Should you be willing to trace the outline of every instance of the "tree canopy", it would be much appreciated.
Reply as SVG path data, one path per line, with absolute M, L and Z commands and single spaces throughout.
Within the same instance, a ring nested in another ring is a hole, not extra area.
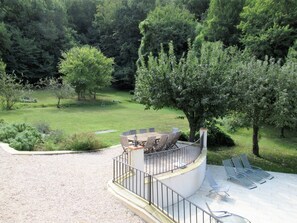
M 64 75 L 63 79 L 69 83 L 74 86 L 75 90 L 78 95 L 78 99 L 84 99 L 87 92 L 95 97 L 96 97 L 96 92 L 101 88 L 110 85 L 112 77 L 111 75 L 113 71 L 113 59 L 105 57 L 102 52 L 93 47 L 87 46 L 81 47 L 75 47 L 66 52 L 62 54 L 63 58 L 59 65 L 59 71 Z
M 151 53 L 148 57 L 148 62 L 142 57 L 137 71 L 137 75 L 135 93 L 137 99 L 148 108 L 160 109 L 166 106 L 175 108 L 183 111 L 189 123 L 190 131 L 190 140 L 193 141 L 196 131 L 205 124 L 205 121 L 215 118 L 222 117 L 226 112 L 228 101 L 228 88 L 226 75 L 228 68 L 228 62 L 231 58 L 229 53 L 225 52 L 221 43 L 204 43 L 201 48 L 200 58 L 198 58 L 196 52 L 190 47 L 186 55 L 179 59 L 175 56 L 173 43 L 170 43 L 168 53 L 162 48 L 157 57 Z

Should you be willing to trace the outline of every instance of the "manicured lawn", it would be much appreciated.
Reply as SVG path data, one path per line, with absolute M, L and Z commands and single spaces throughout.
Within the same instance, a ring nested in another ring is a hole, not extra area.
M 66 106 L 58 110 L 55 106 L 57 100 L 46 91 L 39 91 L 34 93 L 32 97 L 37 98 L 38 103 L 17 105 L 22 108 L 11 111 L 0 111 L 0 117 L 8 122 L 25 122 L 33 124 L 43 121 L 49 123 L 52 129 L 61 129 L 67 134 L 71 134 L 81 132 L 94 132 L 102 130 L 115 130 L 118 132 L 98 135 L 98 138 L 107 145 L 112 145 L 119 144 L 119 135 L 125 130 L 155 127 L 157 131 L 170 131 L 174 126 L 186 131 L 188 125 L 186 120 L 176 118 L 183 114 L 179 111 L 171 109 L 165 109 L 157 111 L 151 110 L 145 110 L 144 106 L 132 101 L 132 96 L 125 92 L 110 90 L 106 90 L 97 96 L 99 99 L 95 102 L 77 102 L 75 98 L 71 100 L 63 100 L 62 105 Z
M 33 124 L 40 122 L 45 122 L 49 123 L 52 129 L 62 129 L 67 135 L 83 132 L 94 132 L 102 130 L 115 130 L 117 132 L 98 135 L 98 139 L 108 146 L 119 144 L 119 135 L 123 132 L 132 129 L 155 127 L 157 131 L 170 131 L 172 127 L 177 127 L 184 131 L 188 129 L 188 124 L 186 119 L 179 119 L 178 116 L 183 116 L 182 112 L 168 108 L 157 111 L 151 110 L 145 110 L 144 106 L 134 102 L 131 95 L 125 92 L 108 89 L 97 95 L 97 102 L 78 102 L 75 98 L 62 101 L 63 108 L 59 109 L 56 108 L 56 100 L 48 91 L 40 91 L 34 92 L 32 97 L 37 98 L 38 103 L 26 104 L 17 104 L 18 109 L 11 111 L 0 111 L 0 118 L 8 122 L 25 122 Z M 260 149 L 261 159 L 253 156 L 251 150 L 252 146 L 252 142 L 251 138 L 252 134 L 251 130 L 241 129 L 235 133 L 229 135 L 235 140 L 236 146 L 231 148 L 226 148 L 222 147 L 214 149 L 209 149 L 208 158 L 208 163 L 221 165 L 222 160 L 243 153 L 248 154 L 250 160 L 256 165 L 268 170 L 282 172 L 297 173 L 297 136 L 296 132 L 287 132 L 287 137 L 283 139 L 279 137 L 279 130 L 267 127 L 261 130 Z

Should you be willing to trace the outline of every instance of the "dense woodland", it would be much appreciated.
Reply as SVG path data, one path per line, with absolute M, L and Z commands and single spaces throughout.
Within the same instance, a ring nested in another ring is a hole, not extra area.
M 232 117 L 244 116 L 238 125 L 248 123 L 254 130 L 255 152 L 258 156 L 258 129 L 264 124 L 271 124 L 282 129 L 282 136 L 286 127 L 295 128 L 297 113 L 296 89 L 297 85 L 296 71 L 297 51 L 297 0 L 291 0 L 80 0 L 0 0 L 0 56 L 2 69 L 18 78 L 24 83 L 36 84 L 41 78 L 60 77 L 66 75 L 65 80 L 76 79 L 72 82 L 78 95 L 88 91 L 95 96 L 101 82 L 111 82 L 114 87 L 121 89 L 134 89 L 136 84 L 136 95 L 141 103 L 157 109 L 167 105 L 182 110 L 188 118 L 193 140 L 197 127 L 216 118 L 232 113 Z M 106 80 L 93 79 L 97 69 L 103 69 L 112 75 L 112 81 L 108 76 Z M 78 76 L 83 74 L 89 76 L 89 87 L 84 86 Z M 88 69 L 82 69 L 75 73 L 82 61 Z M 77 54 L 82 59 L 74 66 L 73 64 Z M 148 88 L 147 84 L 158 86 L 160 88 Z M 100 67 L 93 66 L 92 61 L 97 64 L 101 63 Z M 189 99 L 190 95 L 195 95 L 197 99 Z M 67 61 L 67 57 L 73 59 Z

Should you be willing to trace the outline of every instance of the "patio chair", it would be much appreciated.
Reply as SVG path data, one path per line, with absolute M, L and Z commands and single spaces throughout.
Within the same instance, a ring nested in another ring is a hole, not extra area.
M 128 137 L 126 136 L 121 136 L 120 138 L 120 142 L 123 148 L 123 153 L 128 152 L 128 148 L 130 145 L 128 139 Z
M 130 134 L 129 130 L 128 132 L 123 132 L 122 135 L 125 136 L 131 135 Z
M 246 154 L 241 154 L 240 156 L 242 163 L 244 167 L 244 168 L 252 170 L 256 172 L 256 173 L 264 178 L 266 178 L 270 180 L 274 178 L 274 176 L 272 175 L 260 168 L 255 166 L 253 166 L 250 164 Z
M 154 151 L 154 149 L 156 138 L 155 136 L 150 136 L 152 137 L 148 137 L 148 138 L 144 145 L 144 152 L 149 153 Z
M 129 135 L 133 135 L 137 134 L 137 131 L 135 130 L 130 130 L 129 133 Z
M 147 129 L 141 129 L 140 128 L 139 133 L 147 133 Z
M 171 148 L 173 146 L 173 142 L 175 135 L 175 133 L 171 133 L 168 135 L 168 139 L 167 140 L 165 149 L 167 150 Z
M 175 146 L 176 148 L 180 148 L 177 146 L 177 142 L 180 136 L 181 136 L 181 132 L 176 132 L 173 139 L 172 140 L 172 147 Z
M 257 183 L 258 183 L 262 184 L 266 182 L 263 177 L 259 175 L 254 171 L 250 169 L 244 168 L 244 167 L 240 159 L 240 157 L 236 156 L 238 157 L 232 157 L 231 159 L 234 165 L 237 172 L 245 175 L 251 180 Z
M 149 128 L 149 132 L 155 132 L 155 128 Z
M 160 151 L 166 146 L 167 138 L 168 140 L 168 135 L 164 135 L 166 134 L 162 135 L 161 136 L 159 142 L 156 144 L 155 149 L 156 153 L 158 151 Z
M 246 223 L 252 223 L 249 220 L 239 215 L 225 211 L 212 211 L 209 206 L 207 202 L 206 201 L 206 205 L 211 215 L 215 217 L 221 221 L 223 222 L 227 222 Z
M 172 133 L 176 133 L 180 131 L 179 130 L 178 128 L 172 128 Z
M 208 182 L 212 189 L 210 190 L 208 195 L 210 195 L 214 193 L 216 193 L 218 195 L 222 196 L 222 193 L 224 193 L 224 195 L 231 196 L 228 194 L 229 188 L 230 187 L 223 186 L 217 183 L 213 177 L 209 169 L 207 169 L 206 172 L 206 178 Z
M 255 183 L 254 183 L 245 176 L 244 174 L 238 173 L 235 172 L 232 162 L 230 159 L 226 159 L 228 160 L 223 160 L 223 164 L 227 175 L 228 176 L 228 180 L 235 182 L 249 189 L 252 189 L 257 187 Z

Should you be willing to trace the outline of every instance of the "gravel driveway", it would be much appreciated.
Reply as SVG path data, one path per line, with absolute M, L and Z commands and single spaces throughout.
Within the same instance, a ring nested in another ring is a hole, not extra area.
M 66 155 L 37 155 L 33 156 L 17 155 L 12 155 L 8 153 L 0 148 L 0 223 L 46 223 L 50 222 L 61 223 L 67 222 L 80 223 L 110 223 L 114 222 L 118 223 L 143 222 L 139 217 L 134 214 L 121 204 L 111 193 L 107 191 L 107 183 L 112 177 L 112 158 L 120 154 L 122 149 L 118 147 L 98 152 Z

